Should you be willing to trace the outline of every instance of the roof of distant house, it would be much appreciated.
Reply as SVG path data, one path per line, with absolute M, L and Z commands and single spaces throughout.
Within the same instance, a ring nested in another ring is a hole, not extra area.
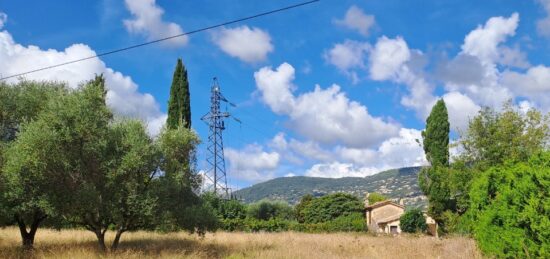
M 377 202 L 373 204 L 366 207 L 367 210 L 372 210 L 372 209 L 388 205 L 391 205 L 404 209 L 406 208 L 402 205 L 400 205 L 391 201 L 392 200 L 386 200 L 384 201 Z

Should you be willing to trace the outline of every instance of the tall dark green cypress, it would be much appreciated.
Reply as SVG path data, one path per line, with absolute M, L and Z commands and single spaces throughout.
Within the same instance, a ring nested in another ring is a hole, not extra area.
M 432 166 L 449 166 L 449 139 L 450 125 L 448 119 L 448 112 L 444 101 L 440 98 L 434 106 L 426 122 L 426 129 L 422 132 L 423 142 L 423 146 L 427 159 Z
M 423 168 L 419 174 L 419 186 L 429 199 L 428 212 L 438 223 L 444 229 L 444 220 L 443 215 L 444 211 L 454 208 L 450 198 L 450 190 L 448 184 L 449 173 L 448 169 L 449 165 L 449 141 L 450 125 L 448 119 L 448 113 L 445 103 L 441 98 L 434 106 L 426 122 L 426 129 L 422 132 L 423 142 L 423 146 L 426 158 L 432 167 Z
M 190 99 L 189 86 L 187 72 L 180 57 L 178 58 L 176 66 L 174 73 L 170 91 L 170 95 L 168 103 L 168 111 L 167 126 L 169 129 L 173 129 L 177 128 L 181 125 L 187 128 L 191 128 L 191 114 Z

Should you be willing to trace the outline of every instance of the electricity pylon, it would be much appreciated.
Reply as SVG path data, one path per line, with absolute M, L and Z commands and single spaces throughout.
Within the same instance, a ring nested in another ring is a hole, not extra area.
M 208 152 L 206 160 L 209 167 L 205 172 L 204 177 L 205 183 L 203 183 L 204 191 L 211 191 L 221 196 L 229 197 L 229 190 L 227 186 L 227 180 L 224 155 L 223 137 L 221 133 L 225 130 L 224 119 L 231 117 L 240 123 L 238 119 L 234 117 L 227 111 L 222 112 L 220 108 L 220 102 L 224 102 L 234 107 L 236 106 L 227 100 L 222 93 L 216 77 L 214 77 L 211 89 L 211 104 L 209 113 L 205 114 L 201 119 L 208 124 L 209 128 L 208 144 L 207 149 Z

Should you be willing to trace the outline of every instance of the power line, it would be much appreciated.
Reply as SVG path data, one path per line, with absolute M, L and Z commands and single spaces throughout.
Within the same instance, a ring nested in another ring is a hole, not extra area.
M 206 27 L 198 29 L 192 31 L 155 40 L 139 44 L 126 47 L 105 52 L 91 56 L 62 63 L 41 68 L 20 73 L 0 78 L 0 81 L 29 74 L 71 64 L 87 60 L 104 56 L 116 53 L 121 52 L 140 47 L 168 40 L 175 38 L 193 34 L 204 31 L 240 22 L 276 13 L 288 10 L 307 5 L 321 1 L 319 0 L 313 0 L 304 2 L 265 12 L 242 18 Z

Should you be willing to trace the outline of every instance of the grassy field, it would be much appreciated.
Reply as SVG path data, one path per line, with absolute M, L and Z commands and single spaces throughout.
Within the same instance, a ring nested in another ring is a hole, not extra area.
M 35 249 L 30 252 L 23 251 L 19 248 L 20 242 L 19 231 L 15 228 L 0 229 L 0 258 L 148 258 L 152 257 L 173 258 L 477 258 L 481 257 L 475 245 L 474 241 L 466 238 L 458 237 L 439 240 L 433 237 L 421 236 L 377 237 L 366 234 L 345 233 L 323 234 L 312 234 L 288 232 L 282 233 L 232 233 L 220 232 L 206 235 L 203 239 L 196 236 L 184 233 L 162 234 L 147 232 L 124 233 L 118 252 L 104 254 L 98 251 L 94 235 L 90 232 L 79 230 L 67 230 L 59 231 L 40 229 L 37 234 L 35 242 Z M 113 239 L 114 233 L 108 233 L 106 238 L 109 242 Z

